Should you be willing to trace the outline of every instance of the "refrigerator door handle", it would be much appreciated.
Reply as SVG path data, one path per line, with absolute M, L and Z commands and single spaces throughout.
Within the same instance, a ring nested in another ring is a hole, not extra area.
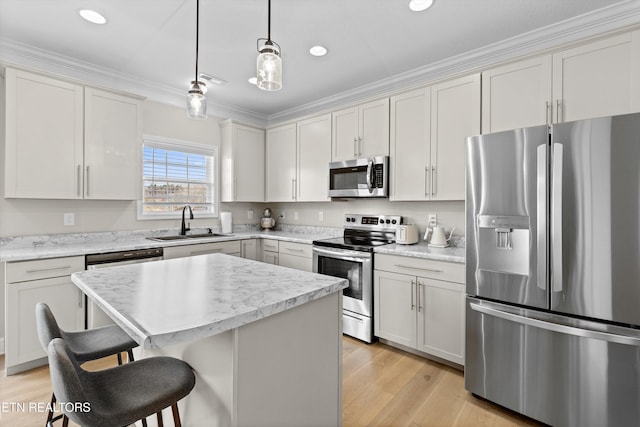
M 640 347 L 640 338 L 611 333 L 579 328 L 577 327 L 541 320 L 529 317 L 525 317 L 475 303 L 471 302 L 469 304 L 471 309 L 483 314 L 524 325 L 559 333 L 571 335 L 584 338 L 590 338 L 610 342 L 633 346 Z
M 546 252 L 547 242 L 547 184 L 547 144 L 537 146 L 537 234 L 536 238 L 537 252 L 537 287 L 546 291 L 547 276 L 546 278 L 547 264 L 547 256 Z
M 562 185 L 563 145 L 554 142 L 553 147 L 551 186 L 551 228 L 550 232 L 551 246 L 551 279 L 553 292 L 562 292 L 562 276 L 563 278 L 562 265 L 563 258 L 562 249 L 562 221 L 563 217 L 562 213 Z

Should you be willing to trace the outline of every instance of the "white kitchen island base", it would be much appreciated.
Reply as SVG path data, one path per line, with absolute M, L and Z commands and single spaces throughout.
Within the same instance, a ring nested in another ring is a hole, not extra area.
M 192 393 L 178 404 L 184 427 L 219 426 L 301 427 L 314 426 L 324 427 L 341 425 L 342 374 L 341 369 L 342 338 L 341 329 L 341 291 L 219 334 L 192 342 L 151 349 L 137 349 L 139 357 L 167 355 L 182 359 L 192 366 L 196 374 L 196 385 Z M 164 410 L 165 425 L 173 425 L 170 410 Z

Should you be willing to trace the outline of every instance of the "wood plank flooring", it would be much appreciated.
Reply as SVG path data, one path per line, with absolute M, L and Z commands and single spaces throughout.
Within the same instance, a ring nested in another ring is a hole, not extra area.
M 498 427 L 515 426 L 540 426 L 533 421 L 485 401 L 475 398 L 464 389 L 462 371 L 419 357 L 380 343 L 369 345 L 344 336 L 343 343 L 343 427 L 373 426 L 408 427 L 428 426 L 441 427 L 494 426 Z M 44 405 L 49 402 L 51 391 L 48 367 L 42 367 L 20 374 L 7 377 L 4 370 L 4 356 L 0 356 L 0 427 L 19 427 L 43 426 L 47 415 L 34 408 L 29 409 L 29 402 Z M 116 365 L 115 356 L 82 365 L 87 369 L 102 369 Z M 23 411 L 17 403 L 26 403 Z

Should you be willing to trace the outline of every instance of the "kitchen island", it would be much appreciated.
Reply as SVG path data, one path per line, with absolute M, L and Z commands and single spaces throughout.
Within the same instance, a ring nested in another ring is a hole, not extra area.
M 72 281 L 139 344 L 138 357 L 168 355 L 180 358 L 192 366 L 196 374 L 196 388 L 180 404 L 183 426 L 324 426 L 341 425 L 341 290 L 348 285 L 345 280 L 220 254 L 198 256 L 79 272 L 72 275 Z

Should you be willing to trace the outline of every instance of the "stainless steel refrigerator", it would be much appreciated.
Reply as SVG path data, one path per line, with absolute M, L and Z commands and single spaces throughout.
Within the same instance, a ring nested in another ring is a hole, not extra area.
M 474 394 L 553 426 L 640 426 L 640 114 L 625 115 L 528 128 L 471 137 L 466 140 L 466 225 L 467 229 L 466 274 L 467 297 L 466 304 L 465 388 Z

